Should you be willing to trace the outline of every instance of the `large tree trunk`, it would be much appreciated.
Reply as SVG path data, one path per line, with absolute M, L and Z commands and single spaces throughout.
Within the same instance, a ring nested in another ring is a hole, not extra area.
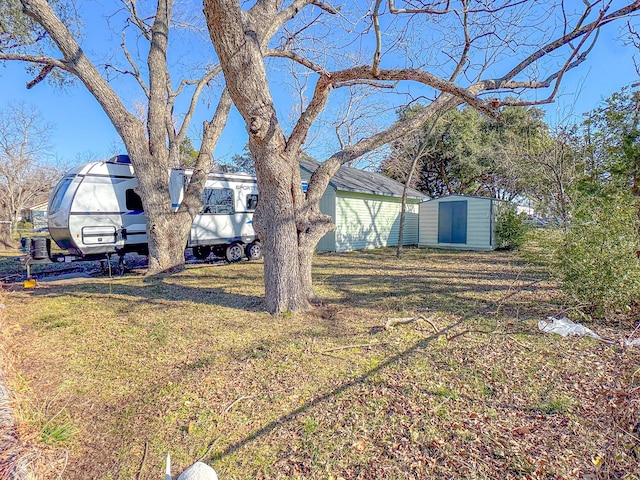
M 260 191 L 260 199 L 254 218 L 256 232 L 261 240 L 264 254 L 265 307 L 267 311 L 276 314 L 303 311 L 316 301 L 312 279 L 312 262 L 315 249 L 320 238 L 333 228 L 330 218 L 320 212 L 318 202 L 309 202 L 302 191 L 298 155 L 270 154 L 256 145 L 252 145 L 252 153 L 255 157 Z
M 272 313 L 294 312 L 306 309 L 308 305 L 301 279 L 298 257 L 299 246 L 295 203 L 296 195 L 295 188 L 300 189 L 300 182 L 296 188 L 294 174 L 291 161 L 282 155 L 272 155 L 253 144 L 252 154 L 256 155 L 257 172 L 260 185 L 260 199 L 254 218 L 254 226 L 262 244 L 264 255 L 265 308 Z
M 307 208 L 311 211 L 306 215 L 299 215 L 298 225 L 305 225 L 298 232 L 298 242 L 299 244 L 298 257 L 300 272 L 301 291 L 307 300 L 315 304 L 319 301 L 313 289 L 312 274 L 312 267 L 313 255 L 320 239 L 327 233 L 335 228 L 332 222 L 331 217 L 321 213 L 319 207 L 319 203 L 308 203 Z M 300 221 L 304 218 L 304 222 Z
M 299 234 L 308 230 L 305 226 L 300 226 L 299 215 L 305 208 L 306 201 L 302 191 L 298 159 L 300 148 L 289 149 L 285 137 L 280 128 L 270 93 L 261 49 L 266 46 L 267 31 L 273 23 L 273 12 L 265 5 L 264 11 L 258 3 L 253 11 L 254 19 L 244 16 L 237 1 L 204 1 L 210 34 L 220 60 L 229 93 L 246 123 L 249 136 L 249 148 L 255 160 L 260 199 L 254 217 L 254 226 L 262 244 L 264 254 L 265 308 L 271 313 L 295 312 L 307 309 L 313 294 L 310 277 L 311 259 L 314 245 L 301 243 Z
M 192 217 L 186 209 L 174 210 L 169 192 L 169 172 L 167 154 L 159 149 L 154 157 L 148 151 L 149 142 L 146 138 L 142 125 L 132 126 L 128 128 L 123 128 L 120 133 L 131 159 L 138 182 L 137 191 L 142 200 L 147 224 L 148 258 L 148 275 L 181 271 L 184 267 L 184 250 L 186 246 L 192 222 Z
M 145 214 L 147 223 L 148 253 L 148 275 L 153 275 L 161 273 L 170 273 L 182 270 L 184 266 L 184 250 L 188 240 L 192 219 L 187 211 L 174 211 L 171 205 L 168 187 L 168 175 L 166 169 L 163 176 L 160 172 L 155 172 L 156 178 L 151 177 L 148 172 L 139 176 L 139 184 L 138 188 L 145 207 Z

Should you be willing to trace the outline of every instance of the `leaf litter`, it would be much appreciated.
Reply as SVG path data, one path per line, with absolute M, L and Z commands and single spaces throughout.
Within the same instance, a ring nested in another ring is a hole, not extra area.
M 317 256 L 313 275 L 318 293 L 326 302 L 305 314 L 274 319 L 260 311 L 262 266 L 247 262 L 221 267 L 189 266 L 185 271 L 148 286 L 136 273 L 117 279 L 86 279 L 76 283 L 4 294 L 7 314 L 2 323 L 2 342 L 11 357 L 8 378 L 18 431 L 39 478 L 97 479 L 158 478 L 168 450 L 178 470 L 199 459 L 212 465 L 226 479 L 265 478 L 343 479 L 408 478 L 639 478 L 640 358 L 637 348 L 626 348 L 622 342 L 606 344 L 589 339 L 558 338 L 537 332 L 537 321 L 566 309 L 562 296 L 542 267 L 525 263 L 516 254 L 408 250 L 400 263 L 389 249 Z M 634 319 L 625 324 L 592 326 L 603 337 L 623 340 Z M 74 432 L 70 435 L 41 441 L 44 432 Z M 412 319 L 386 328 L 390 319 Z

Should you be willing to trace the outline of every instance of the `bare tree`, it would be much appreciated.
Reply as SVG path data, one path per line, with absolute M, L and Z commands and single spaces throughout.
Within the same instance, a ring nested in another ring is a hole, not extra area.
M 569 187 L 584 174 L 585 169 L 584 146 L 576 126 L 556 126 L 550 130 L 543 142 L 536 148 L 521 148 L 514 163 L 514 171 L 519 171 L 524 184 L 524 192 L 526 196 L 534 201 L 537 208 L 556 220 L 560 225 L 566 228 L 570 216 L 571 200 L 569 193 Z
M 124 0 L 109 18 L 114 30 L 121 33 L 120 55 L 102 63 L 102 73 L 81 47 L 77 37 L 70 28 L 63 2 L 55 2 L 56 12 L 47 0 L 21 0 L 22 12 L 12 11 L 3 24 L 4 34 L 0 36 L 0 60 L 24 62 L 41 70 L 26 87 L 31 88 L 53 74 L 62 72 L 80 81 L 99 103 L 123 141 L 139 180 L 138 190 L 146 213 L 149 244 L 149 274 L 184 268 L 184 250 L 193 218 L 201 209 L 201 195 L 207 174 L 212 168 L 214 148 L 225 124 L 231 103 L 229 96 L 221 88 L 218 105 L 210 121 L 204 122 L 201 135 L 202 140 L 191 180 L 178 211 L 173 210 L 168 191 L 168 168 L 180 162 L 181 150 L 200 95 L 214 80 L 221 70 L 215 64 L 206 61 L 207 41 L 201 46 L 202 60 L 194 78 L 172 79 L 169 37 L 183 23 L 181 18 L 175 19 L 172 0 L 158 0 L 153 10 L 145 11 L 148 5 Z M 127 108 L 125 99 L 109 81 L 115 77 L 136 86 L 145 99 L 146 115 L 138 115 L 135 106 Z M 181 95 L 187 97 L 186 102 L 177 102 Z M 186 105 L 182 112 L 178 113 L 178 105 Z
M 401 199 L 401 209 L 398 233 L 398 241 L 396 249 L 396 258 L 402 259 L 404 246 L 403 243 L 406 212 L 406 202 L 409 188 L 415 188 L 415 177 L 419 166 L 429 155 L 433 149 L 433 145 L 431 141 L 431 136 L 438 119 L 436 117 L 427 128 L 421 129 L 393 142 L 394 152 L 383 163 L 384 173 L 393 178 L 397 178 L 404 184 Z
M 640 34 L 635 26 L 634 26 L 629 22 L 627 23 L 628 37 L 628 43 L 634 46 L 638 50 L 640 51 Z M 634 56 L 633 60 L 636 72 L 639 78 L 640 76 L 640 66 L 636 57 Z M 636 87 L 640 85 L 640 82 L 637 81 L 632 84 L 632 87 Z
M 53 184 L 58 179 L 59 174 L 55 167 L 47 162 L 47 158 L 50 146 L 50 137 L 52 126 L 43 122 L 40 114 L 35 108 L 22 104 L 12 104 L 0 111 L 0 202 L 9 216 L 12 223 L 12 229 L 16 228 L 20 213 L 31 204 L 46 197 Z
M 488 115 L 498 117 L 501 105 L 528 105 L 552 102 L 564 75 L 585 60 L 599 28 L 640 10 L 640 2 L 600 0 L 573 3 L 570 9 L 565 1 L 504 0 L 498 3 L 470 0 L 412 2 L 371 0 L 366 11 L 358 10 L 364 2 L 347 2 L 339 8 L 319 0 L 259 0 L 248 4 L 234 0 L 203 0 L 210 36 L 219 58 L 230 95 L 244 119 L 249 136 L 249 148 L 255 160 L 261 197 L 254 222 L 265 251 L 266 309 L 273 313 L 304 310 L 315 297 L 311 278 L 312 254 L 320 238 L 333 227 L 329 218 L 320 212 L 319 201 L 330 179 L 341 165 L 415 130 L 440 113 L 465 103 Z M 309 132 L 330 101 L 331 94 L 358 83 L 384 86 L 397 99 L 402 95 L 406 104 L 421 98 L 424 106 L 416 116 L 390 125 L 331 154 L 313 174 L 305 195 L 300 188 L 299 155 Z M 271 56 L 297 63 L 315 75 L 314 91 L 291 131 L 283 131 L 269 81 L 268 65 L 264 58 Z M 506 99 L 503 93 L 520 94 L 533 89 L 547 92 L 542 100 Z M 287 39 L 279 42 L 278 31 Z M 323 22 L 309 20 L 324 17 Z M 323 30 L 315 30 L 320 22 Z

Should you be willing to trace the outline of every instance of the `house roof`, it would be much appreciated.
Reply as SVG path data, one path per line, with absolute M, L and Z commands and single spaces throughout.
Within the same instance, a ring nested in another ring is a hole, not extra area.
M 400 197 L 402 196 L 404 185 L 382 174 L 378 173 L 365 171 L 350 167 L 342 166 L 331 179 L 329 185 L 336 190 L 350 191 L 359 193 L 383 195 L 387 196 Z M 301 168 L 311 174 L 321 164 L 312 158 L 300 158 L 300 164 Z M 408 188 L 407 197 L 422 200 L 428 198 L 428 196 L 414 189 Z
M 48 201 L 49 200 L 34 204 L 26 208 L 29 210 L 43 210 L 47 208 L 48 204 Z
M 438 197 L 430 198 L 423 201 L 426 202 L 456 198 L 469 199 L 477 199 L 491 201 L 496 201 L 505 202 L 505 200 L 502 200 L 491 197 L 480 196 L 476 195 L 451 194 L 450 194 L 449 195 L 445 195 Z

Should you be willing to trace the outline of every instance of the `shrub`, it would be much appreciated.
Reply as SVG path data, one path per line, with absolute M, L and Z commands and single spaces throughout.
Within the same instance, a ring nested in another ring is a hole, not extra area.
M 31 222 L 24 220 L 20 220 L 19 222 L 18 220 L 16 227 L 21 230 L 31 230 L 33 229 L 33 225 Z
M 524 221 L 524 215 L 519 215 L 516 211 L 515 205 L 510 204 L 506 204 L 501 206 L 496 219 L 496 225 L 495 232 L 497 245 L 499 249 L 507 249 L 505 250 L 518 249 L 524 242 L 529 228 Z
M 564 291 L 577 302 L 586 312 L 596 316 L 607 316 L 612 313 L 629 308 L 640 296 L 640 262 L 638 258 L 638 200 L 627 192 L 617 190 L 580 198 L 576 205 L 570 227 L 565 237 L 564 243 L 557 251 L 556 273 L 562 282 Z

